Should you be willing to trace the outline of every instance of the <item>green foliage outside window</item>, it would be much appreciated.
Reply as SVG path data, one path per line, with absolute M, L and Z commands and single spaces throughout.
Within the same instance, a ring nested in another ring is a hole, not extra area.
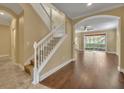
M 89 50 L 105 50 L 105 45 L 106 41 L 105 38 L 106 40 L 105 35 L 99 35 L 97 36 L 86 36 L 85 39 L 85 48 Z

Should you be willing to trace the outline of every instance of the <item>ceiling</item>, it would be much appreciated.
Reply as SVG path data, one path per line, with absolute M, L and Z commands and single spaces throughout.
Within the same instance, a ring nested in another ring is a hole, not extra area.
M 5 12 L 2 11 L 3 14 L 4 12 L 4 15 L 1 15 L 0 13 L 0 23 L 1 25 L 5 25 L 9 26 L 11 23 L 13 17 L 9 14 Z M 1 13 L 1 10 L 0 12 Z
M 19 14 L 23 11 L 23 10 L 19 4 L 15 3 L 0 3 L 0 6 L 2 6 L 6 7 L 10 9 L 18 15 Z M 1 25 L 5 25 L 9 26 L 11 22 L 12 18 L 12 16 L 6 12 L 1 10 L 0 11 L 1 12 L 5 13 L 3 14 L 5 15 L 0 15 L 0 23 Z
M 86 16 L 100 12 L 108 10 L 119 7 L 124 5 L 124 4 L 118 3 L 94 3 L 90 6 L 87 6 L 87 3 L 53 3 L 54 6 L 65 13 L 66 15 L 72 19 L 76 19 L 77 18 Z
M 17 15 L 21 13 L 23 10 L 21 6 L 17 3 L 0 3 L 0 6 L 3 6 L 8 8 L 15 12 Z
M 76 25 L 76 27 L 75 27 L 77 32 L 84 31 L 84 27 L 88 27 L 90 29 L 86 31 L 101 31 L 102 30 L 116 28 L 117 26 L 118 18 L 112 17 L 100 16 L 102 17 L 97 17 L 89 19 L 90 20 L 85 20 Z

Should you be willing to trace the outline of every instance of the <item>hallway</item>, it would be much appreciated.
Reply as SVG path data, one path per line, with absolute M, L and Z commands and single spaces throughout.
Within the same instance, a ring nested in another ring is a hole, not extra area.
M 16 89 L 14 88 L 19 89 L 23 89 L 21 88 L 26 89 L 28 89 L 26 88 L 30 89 L 37 88 L 35 89 L 42 88 L 47 88 L 47 87 L 40 84 L 34 85 L 32 83 L 31 76 L 30 76 L 26 73 L 17 65 L 16 65 L 8 59 L 6 60 L 0 60 L 0 89 Z
M 111 88 L 124 88 L 124 76 L 123 74 L 118 72 L 117 69 L 117 56 L 113 54 L 109 54 L 104 52 L 100 52 L 92 51 L 94 52 L 89 51 L 81 52 L 76 51 L 76 55 L 77 61 L 69 64 L 63 68 L 47 78 L 40 83 L 42 84 L 49 87 L 54 88 L 65 88 L 69 89 L 76 88 Z

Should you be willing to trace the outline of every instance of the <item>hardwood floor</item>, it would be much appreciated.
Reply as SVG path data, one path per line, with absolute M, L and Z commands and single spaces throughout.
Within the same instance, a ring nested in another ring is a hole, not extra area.
M 89 88 L 95 89 L 98 88 L 124 88 L 124 74 L 118 72 L 117 69 L 118 60 L 117 62 L 117 56 L 113 54 L 109 54 L 104 52 L 91 52 L 85 51 L 87 52 L 76 52 L 76 62 L 73 62 L 64 67 L 58 71 L 41 82 L 41 84 L 42 84 L 49 87 L 53 88 L 66 89 L 72 89 Z

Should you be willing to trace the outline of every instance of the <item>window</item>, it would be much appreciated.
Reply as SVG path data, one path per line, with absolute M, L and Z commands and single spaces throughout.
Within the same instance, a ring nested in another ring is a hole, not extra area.
M 85 50 L 94 50 L 105 51 L 106 45 L 106 35 L 104 34 L 93 34 L 89 35 L 85 35 L 84 38 L 85 42 L 84 40 L 85 47 Z

